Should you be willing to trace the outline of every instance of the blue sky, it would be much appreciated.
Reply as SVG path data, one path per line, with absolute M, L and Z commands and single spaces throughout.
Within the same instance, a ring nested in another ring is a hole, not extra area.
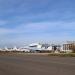
M 37 42 L 41 41 L 42 42 L 57 41 L 74 40 L 75 40 L 75 0 L 0 0 L 0 45 L 3 46 L 8 45 L 6 46 L 15 45 L 20 45 L 28 43 Z

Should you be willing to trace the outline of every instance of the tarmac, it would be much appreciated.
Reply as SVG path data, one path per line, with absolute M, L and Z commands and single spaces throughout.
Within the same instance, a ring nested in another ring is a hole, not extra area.
M 50 56 L 44 55 L 46 56 L 42 55 L 0 55 L 0 75 L 75 75 L 75 57 L 60 57 Z

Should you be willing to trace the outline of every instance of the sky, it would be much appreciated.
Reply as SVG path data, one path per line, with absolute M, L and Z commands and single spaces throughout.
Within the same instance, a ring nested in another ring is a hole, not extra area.
M 0 46 L 13 46 L 15 45 L 19 46 L 24 44 L 28 44 L 34 42 L 45 42 L 60 41 L 75 40 L 75 0 L 0 0 Z

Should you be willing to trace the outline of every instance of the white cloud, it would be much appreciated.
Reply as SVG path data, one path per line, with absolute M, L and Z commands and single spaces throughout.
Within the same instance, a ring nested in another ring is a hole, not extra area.
M 14 32 L 13 31 L 13 30 L 5 28 L 0 28 L 0 35 L 4 35 L 10 33 Z
M 75 30 L 75 22 L 65 22 L 62 21 L 58 22 L 45 22 L 33 23 L 25 24 L 27 25 L 23 24 L 20 28 L 24 27 L 22 28 L 30 31 L 31 30 L 35 30 L 38 31 L 36 30 L 42 31 L 46 30 L 44 31 L 49 30 L 61 30 L 63 32 L 65 30 Z
M 7 24 L 7 21 L 1 20 L 0 21 L 0 26 L 3 25 Z
M 40 23 L 35 23 L 21 24 L 21 25 L 14 28 L 14 29 L 0 28 L 0 34 L 4 34 L 13 33 L 27 33 L 25 32 L 29 33 L 33 32 L 31 33 L 38 32 L 38 33 L 42 32 L 45 33 L 43 32 L 49 31 L 49 33 L 54 33 L 55 30 L 57 34 L 58 33 L 62 32 L 60 33 L 65 32 L 65 34 L 68 29 L 68 31 L 75 30 L 75 22 L 68 22 L 70 23 L 64 22 L 38 22 Z
M 40 22 L 38 23 L 33 23 L 25 24 L 21 24 L 21 25 L 16 27 L 12 29 L 4 28 L 0 28 L 0 41 L 3 40 L 4 40 L 3 43 L 6 44 L 4 43 L 8 44 L 8 42 L 12 44 L 12 43 L 15 44 L 16 42 L 21 43 L 23 44 L 24 42 L 28 43 L 29 42 L 42 40 L 41 41 L 43 40 L 44 41 L 51 41 L 49 40 L 54 41 L 59 41 L 64 40 L 62 41 L 66 40 L 64 41 L 69 40 L 74 40 L 74 36 L 72 35 L 71 30 L 75 30 L 75 24 L 74 26 L 75 22 L 68 22 L 70 23 L 64 22 Z M 73 33 L 74 35 L 74 32 Z M 28 34 L 25 34 L 26 33 Z

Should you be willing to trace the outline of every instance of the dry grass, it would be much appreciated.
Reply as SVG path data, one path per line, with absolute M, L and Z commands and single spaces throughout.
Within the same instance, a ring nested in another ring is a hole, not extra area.
M 49 56 L 53 56 L 66 57 L 75 57 L 75 53 L 31 53 L 19 52 L 14 52 L 4 51 L 0 51 L 0 55 L 6 55 L 10 56 L 21 55 L 42 55 Z
M 75 57 L 75 53 L 51 53 L 47 55 L 50 56 L 55 56 L 66 57 Z

